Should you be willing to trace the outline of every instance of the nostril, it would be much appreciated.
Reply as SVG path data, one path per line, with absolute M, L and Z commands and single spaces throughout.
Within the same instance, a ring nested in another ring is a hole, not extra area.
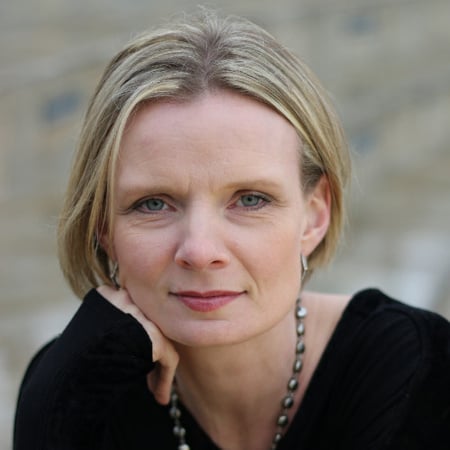
M 175 255 L 175 263 L 186 269 L 195 270 L 201 270 L 224 267 L 228 263 L 229 259 L 226 250 L 219 250 L 215 245 L 208 245 L 204 243 L 201 245 L 195 246 L 185 244 L 179 248 Z

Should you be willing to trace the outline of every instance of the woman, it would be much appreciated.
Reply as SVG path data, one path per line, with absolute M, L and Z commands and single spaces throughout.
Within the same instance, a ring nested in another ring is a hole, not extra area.
M 26 373 L 18 402 L 14 449 L 228 449 L 237 450 L 290 449 L 436 449 L 450 446 L 449 324 L 440 316 L 403 305 L 372 289 L 348 297 L 305 292 L 303 287 L 313 270 L 329 261 L 338 242 L 343 218 L 343 191 L 349 175 L 349 157 L 339 122 L 317 80 L 301 62 L 259 27 L 238 18 L 221 19 L 208 12 L 137 38 L 110 62 L 90 103 L 71 177 L 59 229 L 60 262 L 72 290 L 85 300 L 63 334 L 39 352 Z

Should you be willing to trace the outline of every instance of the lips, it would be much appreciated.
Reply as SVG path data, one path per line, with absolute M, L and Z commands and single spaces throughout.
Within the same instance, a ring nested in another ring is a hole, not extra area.
M 173 295 L 186 306 L 192 310 L 199 312 L 210 312 L 221 308 L 238 298 L 244 292 L 235 291 L 214 290 L 203 292 L 193 291 L 179 291 L 172 294 Z

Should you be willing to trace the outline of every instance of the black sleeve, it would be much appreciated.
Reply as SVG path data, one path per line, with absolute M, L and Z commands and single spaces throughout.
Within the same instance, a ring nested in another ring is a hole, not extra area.
M 347 401 L 342 400 L 340 405 L 346 405 L 340 410 L 341 417 L 348 417 L 352 427 L 346 430 L 343 448 L 374 450 L 450 450 L 450 326 L 446 320 L 433 313 L 393 303 L 387 305 L 365 323 L 365 332 L 359 340 L 360 347 L 354 346 L 351 362 L 354 366 L 351 372 L 354 390 L 347 393 Z
M 386 297 L 378 291 L 364 291 L 364 298 L 360 296 L 350 305 L 344 318 L 340 323 L 324 358 L 314 376 L 314 383 L 305 395 L 304 404 L 308 409 L 302 424 L 306 430 L 303 449 L 323 450 L 450 450 L 450 325 L 446 320 L 435 314 L 407 306 Z
M 20 389 L 15 421 L 14 438 L 14 450 L 99 450 L 104 448 L 110 408 L 129 388 L 137 383 L 145 383 L 146 374 L 153 369 L 151 341 L 142 326 L 132 316 L 122 312 L 105 299 L 95 290 L 91 290 L 86 296 L 79 309 L 60 337 L 44 347 L 33 359 L 28 368 Z
M 450 450 L 450 324 L 444 319 L 432 313 L 423 312 L 424 319 L 421 323 L 422 332 L 430 338 L 424 341 L 424 357 L 421 365 L 417 368 L 416 375 L 417 382 L 408 399 L 404 420 L 399 424 L 398 431 L 393 435 L 388 450 L 406 449 L 411 450 Z
M 352 429 L 346 433 L 347 444 L 341 448 L 350 448 L 372 450 L 450 450 L 450 326 L 446 320 L 433 313 L 391 302 L 365 323 L 367 333 L 360 350 L 372 356 L 365 361 L 373 360 L 371 364 L 360 363 L 358 372 L 353 370 L 353 379 L 357 388 L 349 397 L 347 404 L 352 413 L 351 417 Z M 352 356 L 356 364 L 364 359 L 364 354 L 355 352 Z

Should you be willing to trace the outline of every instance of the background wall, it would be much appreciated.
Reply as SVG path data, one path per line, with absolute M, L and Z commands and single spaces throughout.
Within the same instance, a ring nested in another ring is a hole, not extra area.
M 315 278 L 311 287 L 338 292 L 351 292 L 366 286 L 379 286 L 389 293 L 411 303 L 436 310 L 450 318 L 450 2 L 446 0 L 239 0 L 209 1 L 210 6 L 219 5 L 223 11 L 244 15 L 267 28 L 306 60 L 332 94 L 343 118 L 354 155 L 356 176 L 353 184 L 349 227 L 343 247 L 334 264 Z M 12 422 L 18 386 L 29 358 L 41 344 L 60 331 L 79 305 L 62 280 L 55 255 L 55 224 L 81 119 L 88 99 L 107 60 L 134 34 L 181 10 L 191 9 L 198 1 L 168 0 L 157 2 L 138 0 L 116 1 L 96 0 L 16 0 L 0 3 L 0 385 L 0 449 L 10 449 Z

